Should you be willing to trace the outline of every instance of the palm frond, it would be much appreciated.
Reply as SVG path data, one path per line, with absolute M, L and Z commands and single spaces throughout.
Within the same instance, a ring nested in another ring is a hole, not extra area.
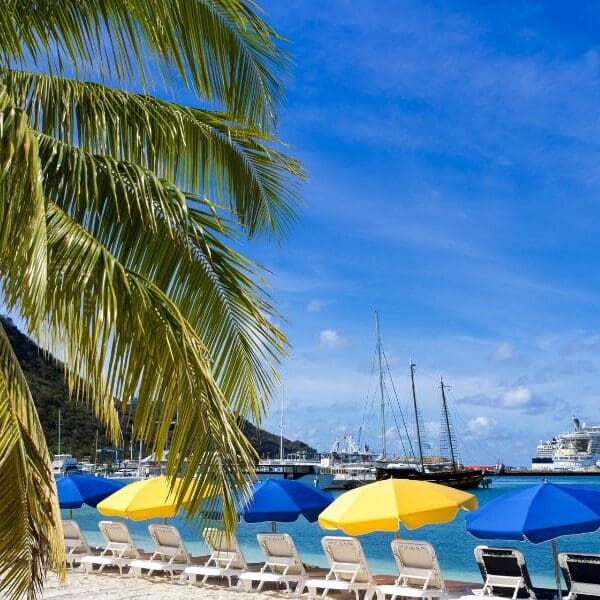
M 171 440 L 167 471 L 176 474 L 181 468 L 188 477 L 180 492 L 181 497 L 191 488 L 194 493 L 194 507 L 198 508 L 204 496 L 215 492 L 224 494 L 230 507 L 226 519 L 230 528 L 236 520 L 233 499 L 247 488 L 245 473 L 253 470 L 254 452 L 238 427 L 236 414 L 214 380 L 207 351 L 197 334 L 172 301 L 156 285 L 125 267 L 109 251 L 54 203 L 47 201 L 48 256 L 47 333 L 51 351 L 62 358 L 71 371 L 88 382 L 105 371 L 109 387 L 116 397 L 126 400 L 138 396 L 134 424 L 135 433 L 148 443 L 153 452 L 161 454 L 164 449 L 171 421 L 177 417 Z
M 71 70 L 97 73 L 100 68 L 106 78 L 115 78 L 121 82 L 139 80 L 152 83 L 157 73 L 167 82 L 172 82 L 175 74 L 184 84 L 195 89 L 204 98 L 225 107 L 231 114 L 249 118 L 262 128 L 267 129 L 274 117 L 273 109 L 282 96 L 280 78 L 287 68 L 288 60 L 280 45 L 280 38 L 257 13 L 255 4 L 246 0 L 85 0 L 5 0 L 0 15 L 0 59 L 5 67 L 21 64 L 26 60 L 40 68 L 63 74 Z
M 298 184 L 304 174 L 299 162 L 278 150 L 278 140 L 248 124 L 232 122 L 224 113 L 191 108 L 159 100 L 153 97 L 56 76 L 4 70 L 0 72 L 4 83 L 15 104 L 22 107 L 30 117 L 32 126 L 45 134 L 93 153 L 133 162 L 154 172 L 158 177 L 168 179 L 190 194 L 208 197 L 213 203 L 229 205 L 250 235 L 270 232 L 279 238 L 294 220 L 299 200 Z
M 0 509 L 0 596 L 9 599 L 33 598 L 40 592 L 48 568 L 53 567 L 64 578 L 65 562 L 61 523 L 55 484 L 46 443 L 34 403 L 19 364 L 4 330 L 0 325 L 0 484 L 2 491 Z
M 43 186 L 48 197 L 114 254 L 121 264 L 151 281 L 167 294 L 198 333 L 210 354 L 214 376 L 235 410 L 245 415 L 249 411 L 259 420 L 271 394 L 275 375 L 273 366 L 284 352 L 286 341 L 280 331 L 271 324 L 268 317 L 276 314 L 265 293 L 256 283 L 259 268 L 226 245 L 221 238 L 234 233 L 210 206 L 196 199 L 188 203 L 182 193 L 173 186 L 134 164 L 88 153 L 38 133 L 40 159 L 43 165 Z
M 27 116 L 22 110 L 14 107 L 5 93 L 0 92 L 0 270 L 6 276 L 1 283 L 9 308 L 13 308 L 16 294 L 31 313 L 39 317 L 45 293 L 46 273 L 45 216 L 41 172 L 37 141 L 29 127 Z

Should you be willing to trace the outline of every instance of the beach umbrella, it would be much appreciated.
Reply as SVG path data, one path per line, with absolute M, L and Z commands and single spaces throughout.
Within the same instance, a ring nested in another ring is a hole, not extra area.
M 178 489 L 182 482 L 181 478 L 171 479 L 164 476 L 160 476 L 134 482 L 125 486 L 98 504 L 97 508 L 101 514 L 108 516 L 117 516 L 137 520 L 142 520 L 154 518 L 161 518 L 165 519 L 176 516 L 177 510 Z M 185 509 L 191 500 L 192 489 L 188 489 L 181 506 Z
M 310 522 L 317 521 L 319 514 L 333 501 L 333 497 L 328 493 L 317 488 L 295 480 L 279 479 L 268 479 L 252 485 L 250 499 L 246 501 L 239 512 L 246 522 L 253 523 L 271 521 L 272 525 L 272 532 L 276 531 L 276 522 L 294 522 L 302 515 Z
M 359 535 L 379 531 L 397 532 L 401 524 L 411 530 L 425 525 L 448 522 L 454 519 L 460 509 L 473 510 L 477 508 L 477 499 L 474 495 L 450 487 L 419 480 L 399 479 L 386 479 L 357 488 L 341 495 L 321 513 L 318 520 L 321 526 L 326 529 L 340 529 L 350 535 Z
M 467 530 L 477 538 L 488 539 L 527 540 L 536 544 L 551 540 L 554 561 L 555 573 L 558 595 L 562 597 L 556 540 L 559 536 L 591 532 L 600 528 L 600 490 L 588 487 L 566 484 L 556 484 L 546 482 L 524 489 L 507 493 L 491 501 L 467 517 Z
M 123 487 L 124 483 L 116 480 L 87 475 L 73 474 L 75 475 L 61 476 L 56 478 L 56 485 L 60 509 L 79 509 L 84 503 L 94 508 L 101 501 Z

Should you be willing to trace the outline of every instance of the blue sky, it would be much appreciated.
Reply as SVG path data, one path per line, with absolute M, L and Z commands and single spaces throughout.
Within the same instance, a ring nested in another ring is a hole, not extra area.
M 566 3 L 413 2 L 409 1 L 271 0 L 262 2 L 271 23 L 288 39 L 295 63 L 278 132 L 309 170 L 301 219 L 282 246 L 250 246 L 246 252 L 272 269 L 272 292 L 287 321 L 281 324 L 294 345 L 284 367 L 287 434 L 327 450 L 338 434 L 358 432 L 368 391 L 374 344 L 374 309 L 380 310 L 384 343 L 402 404 L 409 403 L 409 357 L 417 362 L 417 387 L 428 434 L 434 451 L 440 412 L 438 381 L 441 373 L 449 386 L 466 462 L 491 462 L 499 458 L 513 464 L 527 464 L 539 440 L 569 428 L 572 413 L 599 424 L 597 383 L 600 353 L 599 285 L 600 226 L 600 5 L 580 2 L 576 11 Z M 366 429 L 373 448 L 381 446 L 376 422 Z M 279 417 L 276 401 L 265 424 L 274 431 Z M 390 429 L 388 447 L 399 448 Z

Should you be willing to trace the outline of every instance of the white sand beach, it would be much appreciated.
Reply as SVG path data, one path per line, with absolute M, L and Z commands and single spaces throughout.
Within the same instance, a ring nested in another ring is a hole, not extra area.
M 256 593 L 248 593 L 229 590 L 224 586 L 211 586 L 195 587 L 188 584 L 171 582 L 164 578 L 144 578 L 120 577 L 115 574 L 88 575 L 77 572 L 68 572 L 66 585 L 61 585 L 56 576 L 51 574 L 46 583 L 42 596 L 44 600 L 56 599 L 111 600 L 149 599 L 156 600 L 191 600 L 198 598 L 209 600 L 260 600 L 264 598 L 286 597 L 276 592 Z

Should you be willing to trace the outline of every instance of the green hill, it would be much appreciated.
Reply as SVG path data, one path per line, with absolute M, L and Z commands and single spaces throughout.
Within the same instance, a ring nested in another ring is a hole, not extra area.
M 64 369 L 62 363 L 46 353 L 32 340 L 21 332 L 8 317 L 0 317 L 0 321 L 9 338 L 31 390 L 51 452 L 58 453 L 58 414 L 61 413 L 61 451 L 70 453 L 80 459 L 88 455 L 93 458 L 97 434 L 99 448 L 112 446 L 105 434 L 101 425 L 93 416 L 85 403 L 70 398 L 64 379 Z M 279 437 L 260 429 L 247 421 L 243 429 L 245 434 L 261 456 L 275 456 L 279 454 Z M 126 414 L 122 417 L 123 450 L 127 456 L 130 450 L 131 432 L 131 416 Z M 302 442 L 284 439 L 284 449 L 285 453 L 298 452 L 315 452 L 312 448 Z M 132 453 L 137 459 L 137 442 Z

